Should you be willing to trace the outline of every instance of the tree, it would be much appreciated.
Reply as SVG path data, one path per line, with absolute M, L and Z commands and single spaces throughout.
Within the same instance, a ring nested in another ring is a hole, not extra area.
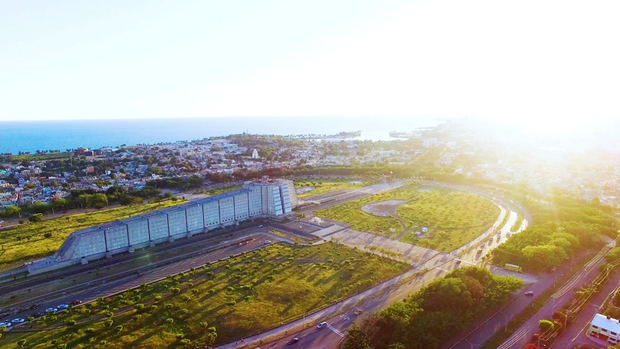
M 22 339 L 18 341 L 17 344 L 20 348 L 24 348 L 27 342 L 26 339 Z
M 347 334 L 346 339 L 343 346 L 344 349 L 373 349 L 370 345 L 368 337 L 366 334 L 358 325 L 355 324 L 347 330 Z
M 21 208 L 20 208 L 16 206 L 9 206 L 5 208 L 4 211 L 3 215 L 8 218 L 15 217 L 21 217 Z
M 60 198 L 52 200 L 50 205 L 53 213 L 57 210 L 65 209 L 68 203 L 69 202 L 65 199 L 63 198 Z
M 543 319 L 539 321 L 539 326 L 540 330 L 544 332 L 554 328 L 554 324 L 552 321 L 544 319 Z
M 48 206 L 50 205 L 37 201 L 30 207 L 30 211 L 34 213 L 38 213 L 42 214 L 47 213 L 50 207 Z
M 564 249 L 558 246 L 552 245 L 539 245 L 535 246 L 527 246 L 522 249 L 522 252 L 528 263 L 533 269 L 548 269 L 554 267 L 559 266 L 567 259 L 567 255 Z

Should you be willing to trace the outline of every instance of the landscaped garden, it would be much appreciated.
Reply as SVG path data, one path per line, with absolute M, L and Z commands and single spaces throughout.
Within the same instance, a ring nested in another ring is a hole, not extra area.
M 69 234 L 77 230 L 137 215 L 158 209 L 178 204 L 183 201 L 166 200 L 161 202 L 118 207 L 92 212 L 77 214 L 34 223 L 30 222 L 11 228 L 0 231 L 0 272 L 17 267 L 26 261 L 51 255 L 59 248 Z
M 277 244 L 209 265 L 150 284 L 56 314 L 37 319 L 24 326 L 29 332 L 10 331 L 0 341 L 0 348 L 17 348 L 19 343 L 31 348 L 142 348 L 193 347 L 225 343 L 267 330 L 348 297 L 407 270 L 407 265 L 332 243 L 305 247 Z
M 350 225 L 353 229 L 381 235 L 430 248 L 445 251 L 450 251 L 470 241 L 490 227 L 499 215 L 499 208 L 488 200 L 477 195 L 458 191 L 453 191 L 440 189 L 428 190 L 415 185 L 408 185 L 391 191 L 374 195 L 315 212 L 319 216 L 344 222 Z M 387 216 L 368 213 L 370 204 L 375 203 L 375 207 L 379 207 L 376 203 L 391 202 L 387 200 L 404 200 L 399 206 L 391 208 L 386 207 Z

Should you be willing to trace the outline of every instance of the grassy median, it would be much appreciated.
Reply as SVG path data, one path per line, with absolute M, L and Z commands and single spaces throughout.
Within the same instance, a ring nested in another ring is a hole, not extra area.
M 443 251 L 450 251 L 470 241 L 487 229 L 496 219 L 499 214 L 499 208 L 488 200 L 477 195 L 458 191 L 436 189 L 431 191 L 419 191 L 420 187 L 416 185 L 410 185 L 387 192 L 374 195 L 315 212 L 319 216 L 324 217 L 347 223 L 354 229 L 381 235 L 426 247 Z M 399 206 L 391 217 L 381 217 L 367 213 L 362 210 L 363 205 L 394 199 L 407 201 Z M 428 232 L 419 237 L 414 232 L 421 232 L 422 227 L 428 227 Z M 396 216 L 402 219 L 403 224 L 400 223 Z
M 31 332 L 8 332 L 0 342 L 0 348 L 15 348 L 20 341 L 32 348 L 64 347 L 69 348 L 143 348 L 192 347 L 225 343 L 270 329 L 357 293 L 407 270 L 407 265 L 332 243 L 304 247 L 278 244 L 222 261 L 151 284 L 57 314 L 38 319 L 25 327 Z

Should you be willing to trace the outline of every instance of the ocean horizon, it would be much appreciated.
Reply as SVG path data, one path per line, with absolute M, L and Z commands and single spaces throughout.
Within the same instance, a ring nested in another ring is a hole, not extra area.
M 117 147 L 121 145 L 153 144 L 195 140 L 213 137 L 221 137 L 240 133 L 286 135 L 321 134 L 334 134 L 344 131 L 361 131 L 360 139 L 379 140 L 393 139 L 388 134 L 392 131 L 411 131 L 421 128 L 436 126 L 446 120 L 435 117 L 422 117 L 410 118 L 385 116 L 385 117 L 230 117 L 180 118 L 158 119 L 121 119 L 37 121 L 0 121 L 0 153 L 12 153 L 57 150 L 62 151 L 84 147 L 94 149 L 105 147 Z

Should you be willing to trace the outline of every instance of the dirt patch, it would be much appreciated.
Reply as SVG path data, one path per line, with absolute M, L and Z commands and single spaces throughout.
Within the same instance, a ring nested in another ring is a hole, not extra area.
M 363 206 L 362 209 L 365 212 L 376 216 L 383 217 L 395 216 L 397 207 L 402 204 L 407 200 L 395 199 L 388 200 L 379 202 L 370 203 Z

